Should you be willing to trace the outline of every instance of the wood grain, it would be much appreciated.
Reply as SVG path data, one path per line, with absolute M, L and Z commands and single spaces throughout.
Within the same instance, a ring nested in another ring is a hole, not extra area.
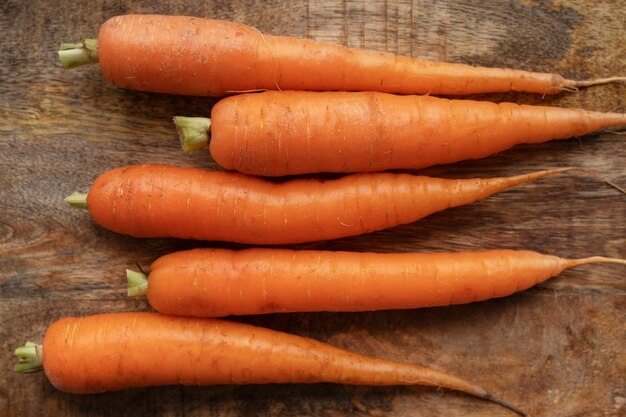
M 354 388 L 327 384 L 250 387 L 168 387 L 74 397 L 54 390 L 42 374 L 18 375 L 12 372 L 12 349 L 28 340 L 40 340 L 48 325 L 61 316 L 113 311 L 149 309 L 144 300 L 127 299 L 122 271 L 137 262 L 144 266 L 163 253 L 198 246 L 239 246 L 159 239 L 140 240 L 114 234 L 95 226 L 86 213 L 70 209 L 61 200 L 74 190 L 85 191 L 98 175 L 111 167 L 146 162 L 217 168 L 205 152 L 182 154 L 170 120 L 174 114 L 207 115 L 214 100 L 121 91 L 103 80 L 96 65 L 65 72 L 56 61 L 58 43 L 96 35 L 99 26 L 106 18 L 123 13 L 181 14 L 229 19 L 251 24 L 268 33 L 306 37 L 439 60 L 557 72 L 572 78 L 598 77 L 626 73 L 626 9 L 616 2 L 506 0 L 485 2 L 453 0 L 377 1 L 188 1 L 154 2 L 136 0 L 87 2 L 7 0 L 0 5 L 0 93 L 0 317 L 4 318 L 0 328 L 0 415 L 109 416 L 127 415 L 304 416 L 447 416 L 512 415 L 500 407 L 460 394 L 423 388 Z M 431 364 L 482 384 L 536 416 L 622 416 L 626 414 L 626 271 L 618 266 L 581 266 L 533 289 L 509 298 L 456 307 L 354 314 L 295 314 L 237 318 L 242 321 L 320 339 L 346 349 L 393 359 Z M 480 203 L 439 213 L 417 223 L 359 237 L 299 246 L 305 248 L 391 252 L 424 250 L 433 251 L 499 248 L 527 248 L 563 256 L 579 257 L 597 254 L 626 258 L 626 198 L 594 178 L 574 173 L 549 178 L 492 197 Z M 577 139 L 520 147 L 487 159 L 428 169 L 424 173 L 449 177 L 511 175 L 536 169 L 560 166 L 583 166 L 626 185 L 624 136 L 603 133 Z M 626 85 L 606 85 L 549 98 L 519 94 L 483 95 L 480 99 L 541 103 L 598 110 L 626 109 Z

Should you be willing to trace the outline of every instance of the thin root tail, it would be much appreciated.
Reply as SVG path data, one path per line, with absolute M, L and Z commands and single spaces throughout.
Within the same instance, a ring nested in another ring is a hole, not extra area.
M 572 267 L 582 265 L 598 263 L 610 263 L 617 264 L 626 265 L 626 259 L 613 258 L 598 256 L 591 257 L 579 259 L 568 260 L 569 264 L 568 267 Z
M 522 416 L 526 417 L 527 413 L 523 411 L 514 405 L 490 393 L 487 393 L 483 398 L 490 401 L 498 404 Z
M 575 89 L 582 87 L 586 87 L 605 84 L 617 82 L 626 82 L 626 77 L 619 77 L 615 77 L 599 78 L 587 80 L 564 80 L 564 81 L 561 87 L 562 89 L 567 90 L 568 88 Z

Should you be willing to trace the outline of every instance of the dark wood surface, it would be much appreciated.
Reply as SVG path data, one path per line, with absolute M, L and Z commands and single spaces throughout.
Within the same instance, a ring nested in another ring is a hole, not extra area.
M 512 415 L 496 405 L 456 393 L 423 388 L 359 388 L 330 385 L 167 387 L 85 396 L 66 395 L 52 388 L 43 373 L 24 375 L 13 374 L 12 350 L 27 340 L 40 341 L 49 323 L 63 316 L 112 311 L 149 309 L 145 301 L 126 298 L 123 271 L 137 262 L 145 266 L 162 254 L 209 243 L 169 240 L 139 240 L 111 233 L 95 225 L 86 212 L 69 209 L 62 199 L 74 190 L 86 191 L 93 180 L 105 170 L 125 164 L 150 162 L 216 168 L 205 152 L 182 154 L 170 120 L 174 114 L 207 115 L 214 100 L 156 95 L 119 90 L 103 80 L 96 65 L 65 72 L 56 60 L 58 43 L 96 35 L 101 22 L 114 15 L 128 13 L 184 14 L 228 19 L 251 24 L 268 33 L 306 37 L 439 60 L 557 72 L 576 79 L 626 73 L 626 8 L 618 2 L 504 0 L 491 2 L 418 0 L 411 1 L 223 1 L 189 2 L 115 1 L 81 2 L 7 0 L 0 4 L 0 267 L 0 415 L 7 416 L 131 416 L 278 416 L 447 416 Z M 238 318 L 243 321 L 319 339 L 350 350 L 398 360 L 430 364 L 480 383 L 536 416 L 624 416 L 626 412 L 626 272 L 624 267 L 599 265 L 578 268 L 533 289 L 507 298 L 457 307 L 353 314 L 293 314 Z M 308 248 L 380 251 L 453 251 L 488 248 L 526 248 L 573 258 L 597 254 L 626 258 L 626 198 L 597 180 L 578 173 L 556 176 L 500 194 L 476 204 L 433 215 L 424 221 L 365 236 L 301 246 Z M 556 166 L 583 166 L 626 185 L 624 136 L 604 132 L 583 138 L 522 147 L 486 159 L 426 170 L 428 174 L 455 177 L 508 175 Z M 481 97 L 488 99 L 625 111 L 626 85 L 601 86 L 552 98 L 513 94 Z

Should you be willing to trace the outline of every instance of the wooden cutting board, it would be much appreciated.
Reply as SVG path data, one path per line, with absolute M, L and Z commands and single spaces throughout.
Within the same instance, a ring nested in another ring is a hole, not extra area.
M 182 154 L 170 119 L 174 114 L 208 115 L 214 99 L 178 97 L 123 91 L 104 81 L 96 65 L 65 72 L 56 59 L 58 43 L 96 36 L 100 24 L 113 15 L 129 13 L 183 14 L 233 20 L 253 25 L 266 33 L 298 36 L 437 60 L 555 72 L 575 79 L 626 74 L 626 9 L 621 2 L 555 1 L 324 1 L 108 1 L 88 2 L 7 0 L 0 5 L 0 313 L 0 415 L 5 416 L 156 416 L 367 416 L 510 416 L 510 412 L 490 403 L 457 393 L 424 388 L 359 388 L 331 385 L 166 387 L 84 396 L 67 395 L 54 389 L 42 374 L 19 375 L 12 372 L 12 350 L 27 340 L 41 341 L 48 324 L 63 316 L 113 311 L 150 309 L 144 301 L 126 297 L 124 269 L 138 264 L 145 266 L 161 254 L 197 246 L 236 246 L 173 240 L 141 240 L 115 234 L 94 225 L 87 213 L 69 208 L 62 199 L 75 190 L 85 191 L 101 172 L 120 165 L 151 162 L 217 168 L 206 152 Z M 432 365 L 482 384 L 535 416 L 623 416 L 626 412 L 626 270 L 617 266 L 585 266 L 509 298 L 456 307 L 352 314 L 296 314 L 247 317 L 238 320 L 319 339 L 346 349 L 392 359 Z M 366 236 L 299 246 L 303 248 L 381 252 L 474 250 L 492 248 L 531 249 L 572 258 L 598 254 L 626 259 L 626 197 L 594 178 L 576 173 L 556 176 L 500 194 L 473 205 L 436 214 L 423 221 Z M 518 148 L 486 159 L 424 170 L 425 174 L 452 177 L 511 175 L 556 166 L 583 166 L 626 186 L 626 148 L 623 136 L 604 132 L 583 138 Z M 604 111 L 626 108 L 626 85 L 600 86 L 552 98 L 510 93 L 478 98 L 575 107 Z

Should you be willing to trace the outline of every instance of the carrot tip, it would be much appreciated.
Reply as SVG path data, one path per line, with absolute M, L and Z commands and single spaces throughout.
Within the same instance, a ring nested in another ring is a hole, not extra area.
M 500 405 L 522 416 L 527 416 L 527 413 L 526 413 L 518 408 L 512 404 L 504 400 L 497 397 L 490 393 L 487 393 L 483 398 L 487 400 L 491 401 Z
M 512 177 L 505 177 L 504 180 L 508 183 L 506 188 L 536 180 L 546 176 L 573 171 L 577 171 L 591 176 L 600 180 L 606 184 L 624 194 L 626 194 L 626 190 L 615 183 L 592 170 L 578 167 L 566 167 L 562 168 L 548 169 L 546 170 L 538 171 L 528 174 L 524 174 Z
M 597 263 L 608 263 L 626 265 L 626 259 L 612 258 L 605 257 L 601 256 L 594 256 L 586 258 L 578 259 L 574 259 L 568 260 L 568 268 L 577 266 L 582 265 Z
M 202 117 L 190 117 L 174 116 L 173 121 L 177 129 L 183 150 L 187 152 L 199 149 L 208 146 L 209 138 L 211 123 L 211 119 Z
M 508 177 L 504 177 L 485 180 L 488 181 L 494 181 L 500 183 L 504 183 L 502 189 L 507 189 L 519 185 L 535 181 L 544 177 L 566 172 L 578 169 L 574 167 L 566 167 L 562 168 L 549 169 Z
M 42 359 L 43 360 L 43 346 L 29 341 L 23 346 L 18 347 L 15 351 L 15 356 L 19 357 L 19 363 L 15 365 L 14 370 L 17 372 L 21 373 L 37 371 L 43 369 Z
M 606 184 L 622 193 L 622 194 L 626 194 L 626 189 L 625 189 L 614 182 L 592 170 L 584 168 L 573 167 L 568 169 L 571 170 L 582 172 L 596 178 L 600 180 Z
M 86 39 L 82 42 L 76 43 L 61 43 L 58 53 L 62 65 L 67 69 L 71 69 L 83 65 L 98 62 L 98 43 L 97 39 Z
M 87 209 L 87 193 L 83 193 L 75 192 L 69 196 L 64 199 L 64 201 L 74 208 L 81 209 Z
M 613 77 L 601 78 L 586 80 L 564 80 L 563 83 L 562 88 L 565 89 L 571 88 L 577 91 L 577 88 L 581 87 L 585 87 L 604 84 L 618 82 L 626 82 L 626 77 Z
M 128 296 L 133 297 L 143 296 L 146 294 L 148 285 L 148 280 L 146 275 L 140 272 L 137 272 L 132 270 L 126 269 L 127 283 L 127 292 Z

